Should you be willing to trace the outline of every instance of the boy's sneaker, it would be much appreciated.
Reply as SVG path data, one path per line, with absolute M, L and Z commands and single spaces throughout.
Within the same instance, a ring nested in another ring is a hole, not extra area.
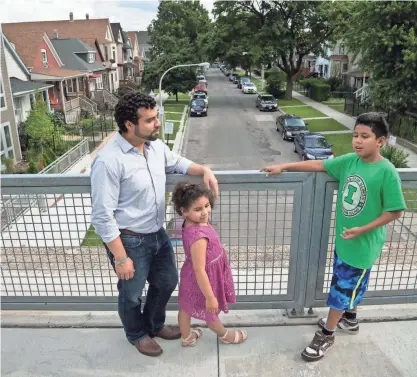
M 359 323 L 358 319 L 354 319 L 352 320 L 348 319 L 343 316 L 342 316 L 338 323 L 337 328 L 344 332 L 354 335 L 359 333 Z M 318 322 L 318 326 L 322 329 L 325 327 L 327 318 L 321 318 Z
M 325 354 L 331 346 L 333 346 L 335 338 L 334 334 L 332 335 L 324 335 L 320 330 L 315 333 L 315 335 L 313 339 L 309 346 L 305 348 L 301 355 L 304 360 L 309 361 L 317 361 L 323 358 Z

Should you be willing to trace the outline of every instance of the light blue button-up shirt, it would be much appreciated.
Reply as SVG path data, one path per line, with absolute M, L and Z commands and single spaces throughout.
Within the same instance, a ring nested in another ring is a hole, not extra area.
M 193 162 L 173 152 L 160 140 L 148 142 L 144 145 L 145 155 L 132 145 L 118 133 L 115 137 L 100 151 L 92 163 L 91 174 L 92 200 L 92 223 L 96 232 L 105 243 L 111 242 L 120 235 L 119 229 L 127 229 L 139 233 L 150 233 L 158 231 L 163 225 L 165 217 L 165 197 L 166 173 L 180 173 L 185 174 Z

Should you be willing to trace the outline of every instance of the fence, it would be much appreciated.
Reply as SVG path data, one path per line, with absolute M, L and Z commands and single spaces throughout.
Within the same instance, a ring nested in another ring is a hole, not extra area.
M 218 231 L 231 263 L 237 296 L 236 308 L 297 308 L 324 306 L 330 283 L 334 242 L 334 217 L 337 183 L 323 173 L 287 173 L 267 178 L 259 172 L 231 171 L 217 173 L 220 186 L 220 195 L 212 214 L 212 222 Z M 2 256 L 1 279 L 2 309 L 16 309 L 115 310 L 117 299 L 116 277 L 110 266 L 103 246 L 90 225 L 91 205 L 89 176 L 38 175 L 33 176 L 4 176 L 1 182 L 3 195 L 13 195 L 22 201 L 29 196 L 37 197 L 43 204 L 35 203 L 1 234 Z M 372 270 L 369 289 L 363 304 L 417 302 L 417 253 L 416 249 L 417 207 L 417 169 L 401 169 L 400 174 L 408 207 L 402 218 L 387 227 L 387 241 L 380 257 Z M 178 239 L 181 232 L 181 220 L 172 212 L 172 206 L 167 205 L 167 218 L 171 219 L 166 227 L 173 241 L 178 269 L 183 265 L 184 251 Z M 183 180 L 184 176 L 170 175 L 167 180 L 167 191 L 171 191 L 176 181 Z M 169 304 L 170 309 L 176 308 L 176 290 Z
M 417 143 L 417 118 L 397 113 L 393 111 L 386 111 L 385 109 L 375 106 L 369 102 L 362 102 L 360 98 L 350 97 L 351 98 L 346 97 L 344 105 L 344 113 L 354 116 L 358 116 L 363 113 L 370 112 L 380 112 L 385 113 L 388 122 L 390 126 L 390 133 L 410 141 L 410 142 Z

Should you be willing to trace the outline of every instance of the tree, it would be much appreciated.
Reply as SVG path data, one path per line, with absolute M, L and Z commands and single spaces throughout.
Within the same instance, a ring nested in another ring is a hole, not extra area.
M 316 2 L 300 1 L 255 1 L 216 1 L 213 12 L 216 17 L 216 23 L 225 24 L 232 22 L 238 23 L 244 18 L 245 38 L 236 37 L 240 44 L 255 46 L 260 49 L 258 63 L 267 64 L 274 61 L 286 75 L 286 98 L 292 98 L 293 78 L 300 70 L 304 56 L 311 53 L 325 55 L 326 46 L 333 41 L 334 34 L 346 15 L 350 4 L 342 3 Z M 222 38 L 233 38 L 230 33 Z M 229 30 L 235 30 L 232 25 Z
M 212 23 L 205 8 L 201 5 L 199 1 L 160 1 L 158 9 L 157 18 L 153 20 L 148 29 L 151 41 L 151 60 L 148 65 L 144 82 L 151 89 L 158 87 L 160 78 L 167 69 L 178 64 L 190 64 L 204 62 L 207 58 L 204 45 L 206 39 L 206 35 L 209 31 Z M 192 89 L 196 82 L 195 77 L 195 69 L 184 68 L 172 70 L 165 77 L 163 83 L 163 89 L 172 94 L 176 94 L 180 92 L 186 92 Z
M 35 103 L 34 108 L 30 113 L 25 123 L 26 125 L 25 130 L 28 136 L 29 140 L 29 147 L 34 150 L 38 151 L 42 153 L 49 147 L 53 144 L 54 132 L 54 125 L 50 118 L 48 109 L 47 105 L 43 100 L 36 96 L 37 98 Z
M 362 2 L 354 5 L 349 18 L 348 27 L 343 37 L 349 50 L 356 54 L 360 54 L 359 65 L 364 72 L 370 73 L 371 77 L 370 83 L 371 97 L 374 103 L 387 109 L 391 109 L 403 112 L 417 112 L 417 2 L 383 1 L 385 2 Z

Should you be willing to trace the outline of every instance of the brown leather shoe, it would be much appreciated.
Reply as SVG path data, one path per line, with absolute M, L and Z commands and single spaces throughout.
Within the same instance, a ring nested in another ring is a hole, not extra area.
M 136 348 L 139 352 L 147 356 L 155 357 L 161 355 L 163 352 L 162 348 L 159 346 L 157 342 L 148 336 L 147 336 L 142 339 L 132 343 Z
M 166 340 L 173 340 L 178 339 L 181 337 L 181 333 L 179 327 L 180 326 L 176 326 L 168 325 L 163 328 L 157 333 L 154 335 L 157 337 L 159 337 Z

